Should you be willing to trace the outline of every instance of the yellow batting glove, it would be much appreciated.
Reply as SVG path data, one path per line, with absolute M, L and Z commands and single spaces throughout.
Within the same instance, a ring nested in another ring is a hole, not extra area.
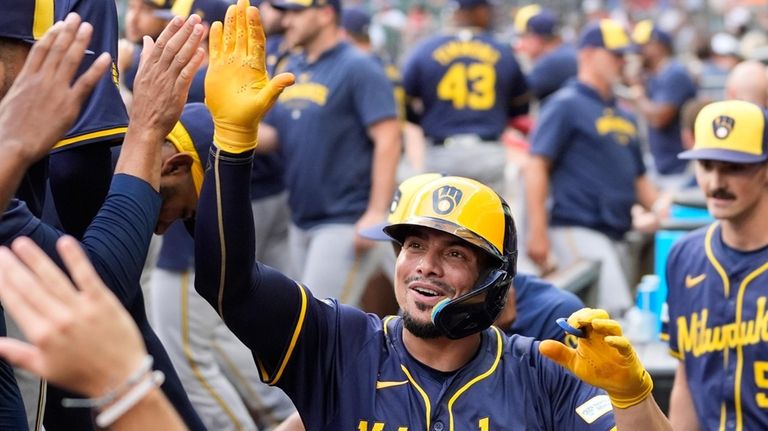
M 265 36 L 261 23 L 258 9 L 249 5 L 249 0 L 239 0 L 237 4 L 229 7 L 226 14 L 225 23 L 214 22 L 210 30 L 209 39 L 209 62 L 205 82 L 206 104 L 212 115 L 214 123 L 214 142 L 218 148 L 231 153 L 240 153 L 256 148 L 258 123 L 275 102 L 285 87 L 293 84 L 295 77 L 291 74 L 280 74 L 271 80 L 267 77 L 265 62 Z
M 586 338 L 579 338 L 577 348 L 572 349 L 557 341 L 547 340 L 540 343 L 539 349 L 542 354 L 566 368 L 585 382 L 605 390 L 614 406 L 620 408 L 628 408 L 641 402 L 649 396 L 653 388 L 652 379 L 639 360 L 632 346 L 622 334 L 620 325 L 615 321 L 610 319 L 606 311 L 599 309 L 584 308 L 573 313 L 568 319 L 568 325 L 585 330 Z

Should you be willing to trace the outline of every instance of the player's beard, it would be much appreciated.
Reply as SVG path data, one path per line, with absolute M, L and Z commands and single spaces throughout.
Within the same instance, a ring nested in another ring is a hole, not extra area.
M 433 339 L 441 337 L 444 335 L 441 330 L 434 325 L 431 321 L 427 322 L 423 322 L 417 321 L 408 311 L 404 311 L 402 316 L 405 328 L 416 337 L 424 339 Z

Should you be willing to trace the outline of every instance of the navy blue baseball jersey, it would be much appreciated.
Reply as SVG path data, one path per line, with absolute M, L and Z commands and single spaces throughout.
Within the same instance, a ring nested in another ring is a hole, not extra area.
M 98 214 L 89 227 L 82 241 L 82 245 L 98 274 L 126 308 L 136 323 L 144 339 L 148 352 L 154 357 L 154 366 L 165 373 L 166 379 L 162 389 L 189 429 L 203 430 L 204 426 L 195 412 L 163 347 L 148 322 L 139 281 L 152 233 L 159 213 L 161 201 L 159 194 L 147 183 L 130 175 L 116 175 L 113 180 L 108 197 Z M 43 223 L 31 214 L 24 202 L 13 199 L 0 222 L 0 244 L 9 245 L 17 236 L 28 236 L 61 266 L 61 261 L 55 249 L 55 243 L 62 233 Z M 51 388 L 48 395 L 45 428 L 51 430 L 93 429 L 92 418 L 89 409 L 66 409 L 61 406 L 61 398 L 78 396 Z
M 671 353 L 682 361 L 698 418 L 702 429 L 754 430 L 768 428 L 768 314 L 766 310 L 768 291 L 768 246 L 749 252 L 735 250 L 724 243 L 719 222 L 690 233 L 673 246 L 667 261 L 666 273 L 668 289 L 667 305 L 668 319 L 666 328 Z
M 516 297 L 516 318 L 511 327 L 504 330 L 508 335 L 517 334 L 534 338 L 538 340 L 554 339 L 575 347 L 576 343 L 573 335 L 567 334 L 555 323 L 557 318 L 566 317 L 585 306 L 577 296 L 570 292 L 559 289 L 550 283 L 533 275 L 517 273 L 513 281 L 513 285 Z
M 573 46 L 563 43 L 553 50 L 543 55 L 537 59 L 530 71 L 526 76 L 526 81 L 531 92 L 542 104 L 552 94 L 564 86 L 569 80 L 577 76 L 577 53 Z
M 527 87 L 524 77 L 510 47 L 496 41 L 490 33 L 474 33 L 467 28 L 455 34 L 436 36 L 427 40 L 414 49 L 404 68 L 403 81 L 406 97 L 420 99 L 424 107 L 420 122 L 426 136 L 435 141 L 440 141 L 451 136 L 461 134 L 474 134 L 488 141 L 497 140 L 504 130 L 509 118 L 526 113 L 528 108 L 525 98 Z
M 177 220 L 166 230 L 162 237 L 162 242 L 160 250 L 158 253 L 157 267 L 165 270 L 181 272 L 194 268 L 194 241 L 182 220 Z
M 273 196 L 286 190 L 283 177 L 285 169 L 285 163 L 282 155 L 278 152 L 266 154 L 259 154 L 254 157 L 253 165 L 251 195 L 253 201 Z M 267 38 L 265 49 L 267 70 L 269 76 L 274 76 L 277 67 L 281 60 L 283 60 L 287 54 L 282 45 L 283 37 L 279 34 L 273 34 Z
M 686 101 L 696 97 L 696 85 L 684 65 L 675 60 L 669 60 L 662 70 L 657 74 L 650 77 L 647 82 L 648 97 L 656 104 L 673 106 L 678 113 Z M 648 139 L 651 151 L 657 171 L 662 174 L 671 174 L 680 173 L 686 170 L 688 161 L 680 159 L 676 156 L 684 150 L 680 130 L 680 122 L 679 115 L 674 118 L 670 124 L 662 128 L 648 126 Z
M 292 72 L 296 77 L 296 83 L 286 89 L 263 121 L 276 128 L 279 138 L 280 151 L 285 161 L 285 179 L 293 222 L 302 229 L 308 229 L 320 223 L 351 223 L 357 221 L 367 208 L 370 193 L 373 145 L 366 129 L 379 121 L 396 118 L 396 110 L 392 86 L 379 65 L 372 58 L 346 43 L 340 43 L 322 54 L 316 61 L 309 63 L 301 53 L 287 58 L 281 72 Z
M 385 320 L 330 299 L 322 301 L 314 298 L 309 290 L 275 270 L 254 261 L 253 223 L 247 186 L 250 172 L 249 154 L 225 154 L 213 161 L 217 175 L 207 170 L 198 208 L 196 231 L 196 289 L 215 308 L 232 331 L 251 349 L 264 381 L 281 388 L 291 397 L 309 430 L 403 431 L 408 430 L 578 430 L 585 429 L 608 430 L 614 425 L 610 401 L 605 393 L 582 382 L 564 369 L 540 355 L 537 341 L 519 336 L 508 337 L 493 326 L 480 334 L 479 353 L 462 368 L 452 373 L 440 372 L 425 366 L 411 357 L 404 346 L 402 320 L 394 316 Z
M 631 227 L 631 207 L 636 202 L 635 182 L 645 171 L 634 120 L 612 100 L 604 101 L 594 89 L 578 81 L 573 81 L 564 88 L 553 95 L 543 108 L 531 139 L 531 153 L 549 159 L 553 165 L 551 176 L 551 194 L 553 198 L 550 223 L 554 226 L 582 226 L 599 231 L 615 239 L 621 238 Z
M 126 110 L 119 92 L 118 74 L 116 65 L 117 55 L 118 29 L 117 11 L 115 2 L 99 0 L 56 0 L 54 11 L 56 20 L 63 20 L 69 12 L 75 12 L 93 26 L 93 34 L 88 50 L 93 53 L 86 54 L 77 73 L 83 73 L 102 52 L 108 52 L 113 60 L 111 69 L 99 81 L 83 107 L 74 125 L 54 147 L 54 152 L 67 148 L 98 142 L 105 142 L 110 145 L 121 142 L 127 128 L 128 118 Z

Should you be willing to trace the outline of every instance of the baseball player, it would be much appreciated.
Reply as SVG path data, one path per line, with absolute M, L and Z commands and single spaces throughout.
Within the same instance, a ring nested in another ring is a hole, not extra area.
M 558 21 L 554 12 L 538 5 L 534 4 L 520 8 L 515 16 L 514 25 L 518 38 L 515 45 L 515 51 L 526 57 L 531 64 L 531 68 L 526 75 L 526 81 L 531 93 L 542 103 L 552 94 L 564 86 L 567 81 L 576 76 L 577 72 L 577 58 L 575 49 L 569 44 L 563 42 L 558 32 Z
M 211 60 L 206 85 L 229 91 L 209 92 L 206 102 L 214 117 L 214 152 L 203 185 L 195 229 L 197 268 L 196 288 L 251 350 L 266 382 L 280 387 L 291 396 L 309 430 L 459 429 L 472 430 L 513 429 L 610 429 L 615 420 L 622 429 L 672 429 L 650 395 L 652 383 L 617 324 L 602 310 L 583 309 L 569 317 L 569 324 L 585 332 L 586 339 L 579 343 L 578 352 L 550 339 L 540 343 L 520 336 L 507 337 L 490 325 L 502 307 L 515 270 L 515 228 L 507 205 L 490 188 L 468 178 L 446 177 L 424 186 L 406 211 L 406 222 L 387 227 L 387 232 L 400 244 L 395 291 L 404 315 L 383 320 L 331 299 L 316 300 L 307 287 L 255 261 L 249 198 L 250 159 L 257 144 L 257 123 L 280 88 L 292 80 L 283 74 L 269 82 L 263 69 L 262 34 L 256 9 L 239 0 L 237 20 L 227 20 L 225 27 L 215 24 L 211 32 Z M 576 376 L 605 387 L 608 394 L 581 381 Z M 571 369 L 574 375 L 545 358 L 545 354 Z M 243 82 L 259 84 L 244 87 Z
M 638 22 L 633 31 L 633 40 L 640 48 L 644 71 L 648 75 L 641 78 L 642 82 L 631 87 L 631 100 L 638 115 L 644 118 L 648 126 L 648 140 L 654 163 L 654 170 L 658 175 L 657 183 L 662 189 L 677 190 L 690 182 L 691 176 L 687 170 L 689 163 L 676 157 L 683 150 L 680 132 L 680 112 L 684 103 L 696 97 L 696 85 L 684 65 L 674 59 L 673 42 L 671 36 L 649 20 Z
M 392 60 L 381 54 L 374 51 L 371 41 L 370 33 L 371 17 L 365 10 L 360 7 L 346 7 L 342 9 L 341 21 L 341 25 L 344 31 L 346 39 L 360 50 L 371 55 L 384 69 L 394 88 L 394 95 L 398 111 L 398 116 L 401 120 L 405 118 L 405 95 L 403 87 L 402 77 L 397 66 Z
M 768 428 L 767 398 L 768 346 L 766 339 L 766 284 L 768 280 L 768 139 L 766 133 L 768 122 L 762 109 L 748 102 L 731 100 L 709 104 L 703 108 L 696 119 L 694 148 L 679 155 L 682 159 L 695 161 L 696 180 L 705 195 L 708 210 L 717 221 L 687 235 L 672 247 L 666 264 L 668 319 L 664 335 L 668 336 L 670 352 L 680 360 L 675 377 L 670 403 L 670 419 L 677 429 L 707 429 L 752 430 Z
M 128 310 L 138 325 L 156 368 L 165 372 L 166 380 L 162 388 L 188 427 L 196 430 L 205 428 L 191 405 L 163 348 L 147 321 L 139 280 L 152 230 L 160 213 L 159 172 L 154 161 L 159 159 L 160 145 L 180 114 L 194 72 L 201 63 L 203 52 L 196 50 L 204 33 L 198 16 L 193 16 L 185 23 L 179 18 L 173 20 L 158 39 L 159 48 L 148 41 L 143 59 L 146 63 L 137 79 L 137 93 L 131 112 L 131 122 L 107 200 L 83 237 L 83 246 L 102 277 Z M 16 236 L 29 236 L 50 255 L 56 257 L 54 242 L 62 234 L 33 216 L 23 202 L 14 199 L 0 221 L 0 243 L 9 244 Z M 47 429 L 91 429 L 93 425 L 89 409 L 71 409 L 62 407 L 61 398 L 76 396 L 50 387 L 49 391 L 45 425 Z M 79 23 L 78 15 L 70 14 L 62 25 L 72 33 Z M 53 48 L 63 52 L 66 41 Z
M 612 92 L 612 83 L 620 77 L 624 53 L 630 46 L 629 37 L 619 24 L 610 20 L 602 20 L 585 27 L 579 42 L 579 78 L 553 95 L 544 106 L 531 139 L 531 159 L 525 171 L 525 185 L 529 228 L 526 253 L 543 272 L 552 271 L 551 251 L 558 266 L 565 267 L 582 258 L 601 261 L 596 304 L 612 313 L 620 314 L 633 304 L 628 283 L 620 262 L 621 239 L 631 227 L 631 209 L 635 201 L 650 209 L 658 198 L 658 193 L 646 176 L 635 124 L 631 117 L 617 105 Z M 546 208 L 551 183 L 551 208 Z
M 457 0 L 457 8 L 453 16 L 456 27 L 449 32 L 428 38 L 414 49 L 404 66 L 403 81 L 408 107 L 408 120 L 420 125 L 428 142 L 424 159 L 424 169 L 429 172 L 438 172 L 475 178 L 501 192 L 506 156 L 504 148 L 499 144 L 499 139 L 511 118 L 528 113 L 527 86 L 523 75 L 510 47 L 495 40 L 490 32 L 493 12 L 491 2 L 484 0 Z
M 285 162 L 285 178 L 291 216 L 289 231 L 289 250 L 297 278 L 318 287 L 318 296 L 340 297 L 346 303 L 357 304 L 368 277 L 375 267 L 375 253 L 369 253 L 373 244 L 359 236 L 358 230 L 381 221 L 386 217 L 386 209 L 395 186 L 394 175 L 400 152 L 400 129 L 391 85 L 381 68 L 375 61 L 343 40 L 339 22 L 341 8 L 339 0 L 284 0 L 272 2 L 272 6 L 283 11 L 284 41 L 286 48 L 302 50 L 287 57 L 276 71 L 294 73 L 298 82 L 283 94 L 260 127 L 262 151 L 279 150 Z

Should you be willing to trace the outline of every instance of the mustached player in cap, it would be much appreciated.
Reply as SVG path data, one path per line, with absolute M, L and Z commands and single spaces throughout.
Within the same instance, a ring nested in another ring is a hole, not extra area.
M 666 326 L 670 350 L 679 360 L 670 402 L 670 419 L 677 429 L 724 429 L 741 430 L 764 429 L 768 427 L 768 346 L 766 308 L 768 292 L 768 144 L 765 113 L 761 108 L 748 102 L 731 100 L 709 104 L 696 117 L 694 148 L 680 154 L 681 158 L 694 161 L 697 182 L 706 197 L 707 209 L 717 221 L 686 236 L 672 248 L 668 258 L 666 274 L 668 287 L 668 321 Z

